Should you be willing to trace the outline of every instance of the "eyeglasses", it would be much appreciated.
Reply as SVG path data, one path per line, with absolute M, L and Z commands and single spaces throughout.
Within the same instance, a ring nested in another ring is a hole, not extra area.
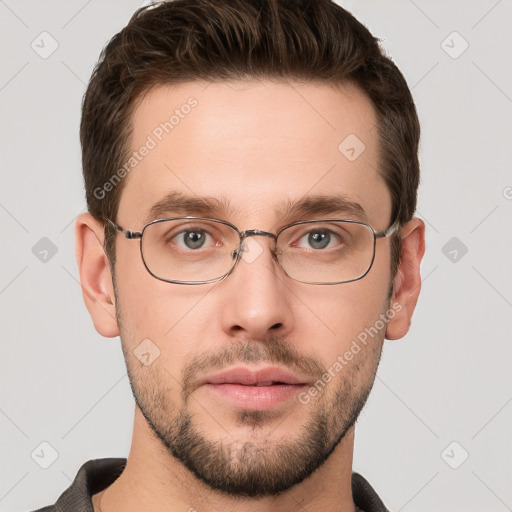
M 194 285 L 220 281 L 228 277 L 242 258 L 251 263 L 257 252 L 264 252 L 260 244 L 253 244 L 248 253 L 248 237 L 265 236 L 275 240 L 274 256 L 288 277 L 301 283 L 324 285 L 347 283 L 363 278 L 371 269 L 375 256 L 376 239 L 390 236 L 401 228 L 398 220 L 384 231 L 375 231 L 372 226 L 359 221 L 334 219 L 298 221 L 280 228 L 276 234 L 256 229 L 241 231 L 234 225 L 226 221 L 212 218 L 187 216 L 154 220 L 145 225 L 140 233 L 125 229 L 110 220 L 105 219 L 128 239 L 140 239 L 140 249 L 143 262 L 148 272 L 155 278 L 170 283 Z

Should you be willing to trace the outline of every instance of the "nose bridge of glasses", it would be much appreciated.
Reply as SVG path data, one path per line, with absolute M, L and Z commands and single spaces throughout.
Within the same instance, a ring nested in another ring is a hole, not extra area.
M 232 254 L 233 258 L 242 257 L 242 259 L 248 260 L 248 258 L 243 258 L 242 253 L 247 249 L 245 241 L 247 238 L 252 237 L 261 236 L 277 240 L 277 235 L 263 230 L 255 229 L 251 229 L 240 232 L 239 231 L 240 243 L 238 247 Z M 256 244 L 260 250 L 264 250 L 263 249 Z M 259 253 L 261 251 L 255 251 Z
M 251 230 L 247 230 L 240 232 L 240 237 L 242 241 L 246 238 L 252 236 L 265 236 L 273 239 L 277 239 L 277 235 L 274 234 L 269 232 L 257 229 L 253 229 Z

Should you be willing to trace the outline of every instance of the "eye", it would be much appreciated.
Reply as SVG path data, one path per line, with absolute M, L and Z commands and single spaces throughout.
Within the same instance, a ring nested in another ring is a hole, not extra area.
M 307 236 L 307 241 L 310 246 L 315 249 L 323 249 L 328 247 L 331 241 L 331 233 L 325 230 L 320 231 L 310 232 Z
M 341 221 L 339 224 L 329 223 L 324 223 L 317 225 L 312 225 L 308 223 L 295 225 L 286 230 L 286 234 L 281 239 L 286 246 L 308 252 L 318 251 L 323 253 L 336 251 L 336 252 L 349 250 L 355 242 L 354 235 L 360 227 L 356 224 L 349 224 L 341 226 Z
M 223 248 L 226 243 L 230 248 L 233 244 L 236 248 L 238 237 L 237 233 L 233 229 L 233 234 L 230 233 L 230 228 L 218 223 L 194 220 L 182 219 L 164 219 L 164 220 L 149 224 L 146 229 L 143 241 L 146 251 L 151 247 L 159 248 L 164 251 L 180 254 L 188 257 L 194 255 L 204 257 L 213 255 L 212 251 Z
M 339 245 L 340 241 L 340 237 L 332 231 L 327 229 L 314 229 L 316 230 L 310 231 L 301 237 L 296 243 L 297 246 L 302 247 L 318 250 L 329 248 L 335 245 Z
M 187 248 L 188 249 L 198 249 L 203 247 L 211 237 L 203 230 L 188 230 L 178 234 L 173 238 L 178 246 Z

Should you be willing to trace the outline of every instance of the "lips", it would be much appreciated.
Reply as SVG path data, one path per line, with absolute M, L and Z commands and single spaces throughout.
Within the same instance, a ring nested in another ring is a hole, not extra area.
M 225 370 L 206 378 L 203 383 L 212 384 L 235 384 L 249 386 L 266 386 L 282 384 L 299 385 L 303 385 L 308 384 L 306 380 L 284 369 L 276 367 L 267 367 L 255 370 L 245 367 L 237 367 Z
M 216 398 L 237 408 L 252 411 L 258 411 L 274 409 L 293 399 L 308 385 L 307 380 L 282 368 L 274 367 L 268 367 L 257 369 L 253 369 L 246 367 L 236 367 L 228 369 L 207 377 L 201 381 L 199 387 L 204 389 Z

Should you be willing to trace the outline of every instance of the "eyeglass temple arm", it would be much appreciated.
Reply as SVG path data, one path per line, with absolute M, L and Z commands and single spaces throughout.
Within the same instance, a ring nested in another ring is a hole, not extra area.
M 109 219 L 105 220 L 110 223 L 114 229 L 115 229 L 121 233 L 128 239 L 139 239 L 143 236 L 141 232 L 135 232 L 131 230 L 127 229 L 124 229 Z
M 401 228 L 400 221 L 397 219 L 394 223 L 385 230 L 377 232 L 375 232 L 375 237 L 378 238 L 388 237 L 396 232 Z

